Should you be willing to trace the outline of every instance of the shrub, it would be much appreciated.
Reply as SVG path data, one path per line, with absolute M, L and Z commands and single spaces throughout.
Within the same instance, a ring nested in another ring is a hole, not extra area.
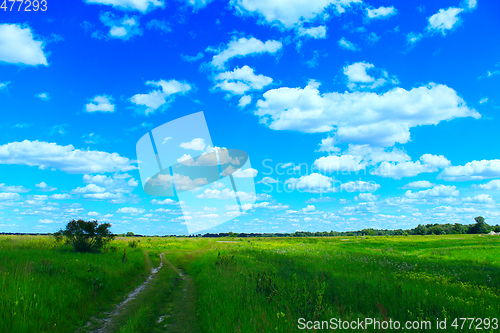
M 65 230 L 62 229 L 54 234 L 57 240 L 65 239 L 66 242 L 72 244 L 77 252 L 98 252 L 102 250 L 104 246 L 114 238 L 114 236 L 109 230 L 111 224 L 107 223 L 99 224 L 96 220 L 92 221 L 77 220 L 73 220 L 68 223 Z

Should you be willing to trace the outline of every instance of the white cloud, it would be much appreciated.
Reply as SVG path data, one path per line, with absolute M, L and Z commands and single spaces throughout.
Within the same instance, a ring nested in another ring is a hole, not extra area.
M 291 28 L 300 22 L 312 20 L 318 17 L 322 17 L 325 10 L 330 7 L 333 6 L 338 14 L 345 12 L 345 9 L 350 7 L 351 3 L 361 3 L 361 0 L 322 0 L 318 1 L 298 0 L 289 1 L 271 0 L 234 0 L 232 3 L 240 13 L 251 15 L 259 15 L 263 22 L 270 24 L 277 24 L 282 27 Z
M 109 5 L 121 10 L 136 10 L 145 13 L 150 10 L 154 9 L 157 7 L 163 7 L 164 5 L 162 1 L 156 0 L 85 0 L 86 3 L 92 4 L 96 4 Z
M 340 185 L 340 189 L 341 191 L 352 192 L 371 192 L 375 191 L 381 187 L 380 185 L 372 181 L 368 182 L 357 180 L 359 181 L 352 181 L 344 183 Z
M 230 59 L 234 57 L 240 57 L 250 55 L 255 55 L 267 52 L 273 54 L 277 52 L 282 47 L 282 43 L 278 41 L 274 40 L 269 40 L 264 43 L 261 41 L 253 37 L 249 38 L 250 39 L 244 38 L 234 39 L 228 43 L 227 47 L 222 51 L 213 57 L 211 64 L 215 67 L 219 69 L 224 68 L 226 62 Z
M 35 66 L 40 65 L 49 66 L 46 57 L 43 51 L 44 45 L 43 41 L 36 40 L 30 27 L 26 25 L 12 24 L 0 24 L 0 62 L 5 62 L 14 64 Z
M 483 98 L 478 102 L 481 104 L 487 103 L 488 102 L 488 98 L 486 97 L 484 98 Z
M 463 0 L 462 3 L 462 7 L 466 7 L 466 9 L 472 9 L 476 8 L 477 4 L 477 0 Z
M 217 83 L 215 87 L 230 92 L 234 94 L 242 95 L 247 91 L 251 89 L 256 90 L 260 90 L 264 87 L 272 83 L 272 78 L 262 75 L 255 75 L 253 69 L 246 65 L 241 68 L 237 68 L 231 72 L 230 71 L 222 73 L 216 75 L 214 79 Z
M 50 99 L 49 93 L 45 92 L 46 93 L 39 93 L 34 95 L 38 98 L 39 98 L 44 101 L 49 101 Z
M 99 213 L 94 211 L 91 211 L 86 214 L 91 217 L 98 216 L 99 216 Z
M 256 184 L 262 183 L 263 184 L 268 184 L 279 183 L 279 181 L 271 177 L 265 177 L 260 180 L 261 181 L 256 182 Z
M 161 87 L 161 90 L 155 90 L 147 94 L 137 94 L 130 98 L 131 102 L 142 107 L 144 115 L 148 115 L 154 112 L 161 107 L 164 107 L 173 100 L 175 94 L 184 94 L 191 90 L 191 86 L 189 84 L 180 82 L 172 79 L 168 81 L 161 80 L 157 81 L 147 81 L 146 84 L 156 87 Z
M 302 36 L 309 37 L 316 39 L 322 39 L 326 38 L 326 26 L 320 25 L 322 26 L 313 27 L 309 28 L 299 27 L 297 31 L 298 35 Z
M 381 165 L 371 172 L 374 175 L 396 179 L 400 179 L 404 177 L 413 177 L 421 173 L 434 172 L 438 171 L 440 168 L 444 168 L 452 164 L 443 155 L 439 155 L 423 154 L 419 161 L 414 162 L 410 161 L 406 162 L 392 163 L 384 162 L 380 164 Z
M 413 46 L 419 41 L 423 38 L 423 34 L 421 33 L 409 32 L 406 37 L 407 39 L 407 45 L 411 47 L 412 46 Z
M 8 186 L 4 183 L 0 183 L 0 191 L 6 192 L 17 193 L 26 193 L 30 191 L 30 190 L 22 186 Z
M 6 81 L 8 82 L 0 82 L 0 91 L 5 90 L 7 90 L 7 88 L 10 83 L 10 81 Z
M 459 190 L 457 190 L 456 186 L 437 185 L 430 189 L 420 191 L 416 192 L 409 190 L 405 193 L 405 197 L 415 199 L 439 197 L 455 197 L 459 195 Z
M 192 165 L 194 163 L 194 159 L 192 158 L 190 154 L 185 154 L 176 160 L 178 161 L 176 162 L 181 163 L 187 165 Z
M 477 188 L 487 190 L 500 190 L 500 180 L 496 179 L 497 180 L 493 180 L 485 184 L 475 185 L 472 186 L 475 188 Z
M 18 200 L 23 198 L 17 193 L 9 192 L 0 192 L 0 201 L 7 200 Z
M 384 70 L 380 70 L 373 68 L 376 67 L 372 64 L 364 62 L 359 62 L 343 67 L 344 73 L 347 77 L 347 84 L 349 89 L 353 90 L 374 89 L 389 83 L 394 84 L 398 84 L 399 82 L 396 77 L 389 77 L 388 73 Z M 377 72 L 380 77 L 376 79 L 366 73 L 368 69 L 372 69 L 372 72 Z
M 151 200 L 152 205 L 153 204 L 160 205 L 177 205 L 178 203 L 179 202 L 166 198 L 168 199 L 160 200 L 155 199 Z
M 203 151 L 205 150 L 206 144 L 204 143 L 204 139 L 200 138 L 196 138 L 191 141 L 192 142 L 182 143 L 181 142 L 180 147 L 187 149 Z
M 434 32 L 440 32 L 444 35 L 446 34 L 447 30 L 451 30 L 455 24 L 459 22 L 458 14 L 464 10 L 461 8 L 457 8 L 451 7 L 447 9 L 440 9 L 437 13 L 433 15 L 428 19 L 429 23 L 427 30 Z
M 131 207 L 124 207 L 119 209 L 115 212 L 119 213 L 134 214 L 141 214 L 145 212 L 145 210 L 141 208 Z
M 451 165 L 451 162 L 446 158 L 442 155 L 423 154 L 420 159 L 421 160 L 423 164 L 434 166 L 438 168 L 444 168 Z
M 345 39 L 345 37 L 342 37 L 338 42 L 338 44 L 341 48 L 346 49 L 352 51 L 358 51 L 359 49 L 356 44 Z
M 51 199 L 62 200 L 66 199 L 70 199 L 71 197 L 70 195 L 66 194 L 54 194 L 50 196 Z
M 93 99 L 92 98 L 90 103 L 86 104 L 86 111 L 89 112 L 94 112 L 98 111 L 105 112 L 114 112 L 115 107 L 112 103 L 112 98 L 111 96 L 103 95 L 97 95 Z
M 214 189 L 205 189 L 205 191 L 201 194 L 200 194 L 195 197 L 202 199 L 215 199 L 226 200 L 235 198 L 235 192 L 231 190 L 227 189 L 220 190 Z
M 134 162 L 116 153 L 109 153 L 100 151 L 84 150 L 75 149 L 72 145 L 62 146 L 52 143 L 25 140 L 21 142 L 16 142 L 0 145 L 0 164 L 13 164 L 33 166 L 37 166 L 41 169 L 57 169 L 68 173 L 79 174 L 85 174 L 135 170 L 136 166 L 130 165 Z
M 140 28 L 139 17 L 135 16 L 130 17 L 127 15 L 121 18 L 116 18 L 115 15 L 109 12 L 105 12 L 100 15 L 100 19 L 104 25 L 110 27 L 107 38 L 114 38 L 118 39 L 127 40 L 137 35 L 142 35 L 142 32 Z M 91 36 L 98 38 L 105 38 L 96 32 Z
M 493 203 L 494 201 L 490 195 L 484 194 L 480 194 L 473 197 L 467 197 L 463 199 L 464 202 L 479 203 L 479 204 L 486 203 Z
M 246 170 L 239 169 L 233 173 L 231 174 L 235 177 L 240 178 L 255 178 L 258 173 L 259 172 L 255 169 L 251 168 L 244 169 Z
M 417 181 L 411 182 L 403 186 L 403 189 L 415 189 L 430 188 L 436 185 L 426 180 L 421 180 L 423 181 Z
M 291 189 L 298 189 L 296 190 L 312 193 L 319 193 L 336 192 L 337 190 L 335 187 L 335 180 L 330 177 L 325 176 L 317 173 L 312 173 L 312 174 L 298 178 L 291 178 L 285 181 L 285 184 Z
M 251 103 L 252 97 L 248 95 L 245 95 L 240 98 L 238 105 L 242 108 Z
M 396 14 L 398 12 L 397 11 L 393 6 L 389 7 L 385 7 L 381 6 L 380 8 L 374 9 L 366 8 L 366 12 L 367 18 L 372 19 L 388 18 Z
M 172 30 L 169 25 L 167 21 L 163 20 L 153 19 L 146 24 L 147 29 L 155 29 L 160 31 L 161 32 L 171 32 Z
M 491 178 L 495 178 L 500 177 L 500 160 L 496 159 L 494 160 L 483 160 L 479 161 L 475 160 L 471 162 L 469 162 L 462 166 L 450 166 L 445 168 L 437 177 L 444 179 L 448 181 L 457 181 L 480 180 Z
M 49 186 L 44 182 L 40 182 L 42 183 L 36 184 L 34 185 L 42 191 L 50 192 L 58 189 L 55 187 Z
M 75 189 L 71 191 L 71 193 L 78 194 L 97 193 L 101 193 L 105 192 L 105 188 L 98 186 L 94 184 L 88 184 L 88 185 L 82 188 L 80 187 Z
M 413 89 L 408 91 L 402 88 L 395 88 L 382 94 L 371 92 L 349 92 L 339 93 L 335 92 L 320 94 L 318 89 L 319 85 L 316 81 L 311 80 L 305 88 L 289 88 L 285 87 L 269 90 L 263 95 L 264 99 L 257 102 L 257 109 L 254 113 L 261 117 L 261 122 L 274 130 L 293 130 L 310 133 L 335 131 L 335 140 L 340 143 L 345 142 L 366 144 L 389 147 L 397 142 L 402 143 L 408 142 L 410 138 L 410 128 L 423 125 L 434 125 L 444 120 L 449 120 L 462 117 L 469 117 L 480 118 L 479 112 L 469 108 L 461 97 L 452 89 L 444 85 L 431 84 Z
M 367 165 L 361 161 L 363 159 L 359 156 L 343 155 L 339 156 L 333 155 L 329 155 L 331 156 L 322 157 L 314 161 L 314 166 L 321 171 L 326 173 L 338 171 L 344 171 L 355 172 L 364 169 Z
M 373 202 L 377 200 L 378 196 L 371 193 L 360 193 L 359 195 L 355 197 L 355 201 Z
M 184 1 L 193 7 L 193 11 L 196 11 L 207 6 L 207 5 L 213 1 L 214 0 L 186 0 Z

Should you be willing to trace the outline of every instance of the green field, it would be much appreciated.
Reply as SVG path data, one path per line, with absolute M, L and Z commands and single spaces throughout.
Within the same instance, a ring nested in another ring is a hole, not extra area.
M 97 329 L 127 294 L 144 281 L 150 273 L 150 269 L 159 265 L 161 252 L 164 259 L 162 267 L 140 295 L 129 303 L 115 316 L 107 330 L 111 332 L 281 332 L 303 331 L 298 328 L 300 317 L 311 327 L 330 320 L 355 321 L 371 318 L 380 322 L 397 321 L 404 325 L 406 321 L 431 322 L 433 328 L 410 330 L 416 332 L 470 331 L 497 332 L 494 318 L 500 319 L 500 236 L 460 235 L 435 236 L 282 238 L 116 238 L 103 253 L 77 253 L 68 245 L 57 243 L 51 236 L 0 236 L 0 332 L 88 332 Z M 457 320 L 458 329 L 452 327 L 454 319 L 463 317 L 489 319 L 475 322 L 469 330 L 470 320 L 460 329 L 463 321 Z M 438 330 L 435 323 L 447 319 L 447 330 Z M 377 332 L 383 329 L 369 327 L 364 330 L 341 330 Z M 135 248 L 128 245 L 132 240 L 139 241 Z

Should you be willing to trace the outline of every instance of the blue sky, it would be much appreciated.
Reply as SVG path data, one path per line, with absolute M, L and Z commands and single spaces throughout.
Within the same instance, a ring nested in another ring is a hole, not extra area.
M 500 169 L 497 114 L 500 107 L 500 28 L 498 0 L 430 1 L 299 0 L 168 1 L 160 0 L 45 1 L 46 11 L 24 11 L 26 5 L 0 8 L 0 230 L 4 232 L 55 232 L 74 217 L 112 223 L 112 231 L 158 235 L 187 233 L 186 224 L 192 218 L 234 217 L 233 207 L 202 205 L 182 211 L 178 198 L 154 197 L 143 192 L 135 146 L 140 138 L 151 130 L 171 121 L 203 110 L 213 146 L 246 151 L 252 166 L 239 176 L 255 183 L 255 192 L 239 193 L 246 212 L 205 232 L 273 232 L 411 228 L 421 223 L 472 223 L 475 216 L 482 215 L 490 225 L 500 223 Z M 224 200 L 225 189 L 213 185 L 199 189 L 192 195 Z M 194 139 L 185 143 L 194 158 L 212 147 Z

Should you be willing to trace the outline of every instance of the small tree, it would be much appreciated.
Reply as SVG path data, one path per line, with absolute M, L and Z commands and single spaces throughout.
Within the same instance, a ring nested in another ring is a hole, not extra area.
M 64 238 L 67 242 L 72 244 L 77 252 L 98 252 L 109 242 L 115 237 L 109 230 L 112 224 L 106 223 L 99 224 L 96 220 L 92 221 L 77 220 L 73 220 L 68 223 L 65 230 L 61 229 L 53 235 L 59 240 Z

